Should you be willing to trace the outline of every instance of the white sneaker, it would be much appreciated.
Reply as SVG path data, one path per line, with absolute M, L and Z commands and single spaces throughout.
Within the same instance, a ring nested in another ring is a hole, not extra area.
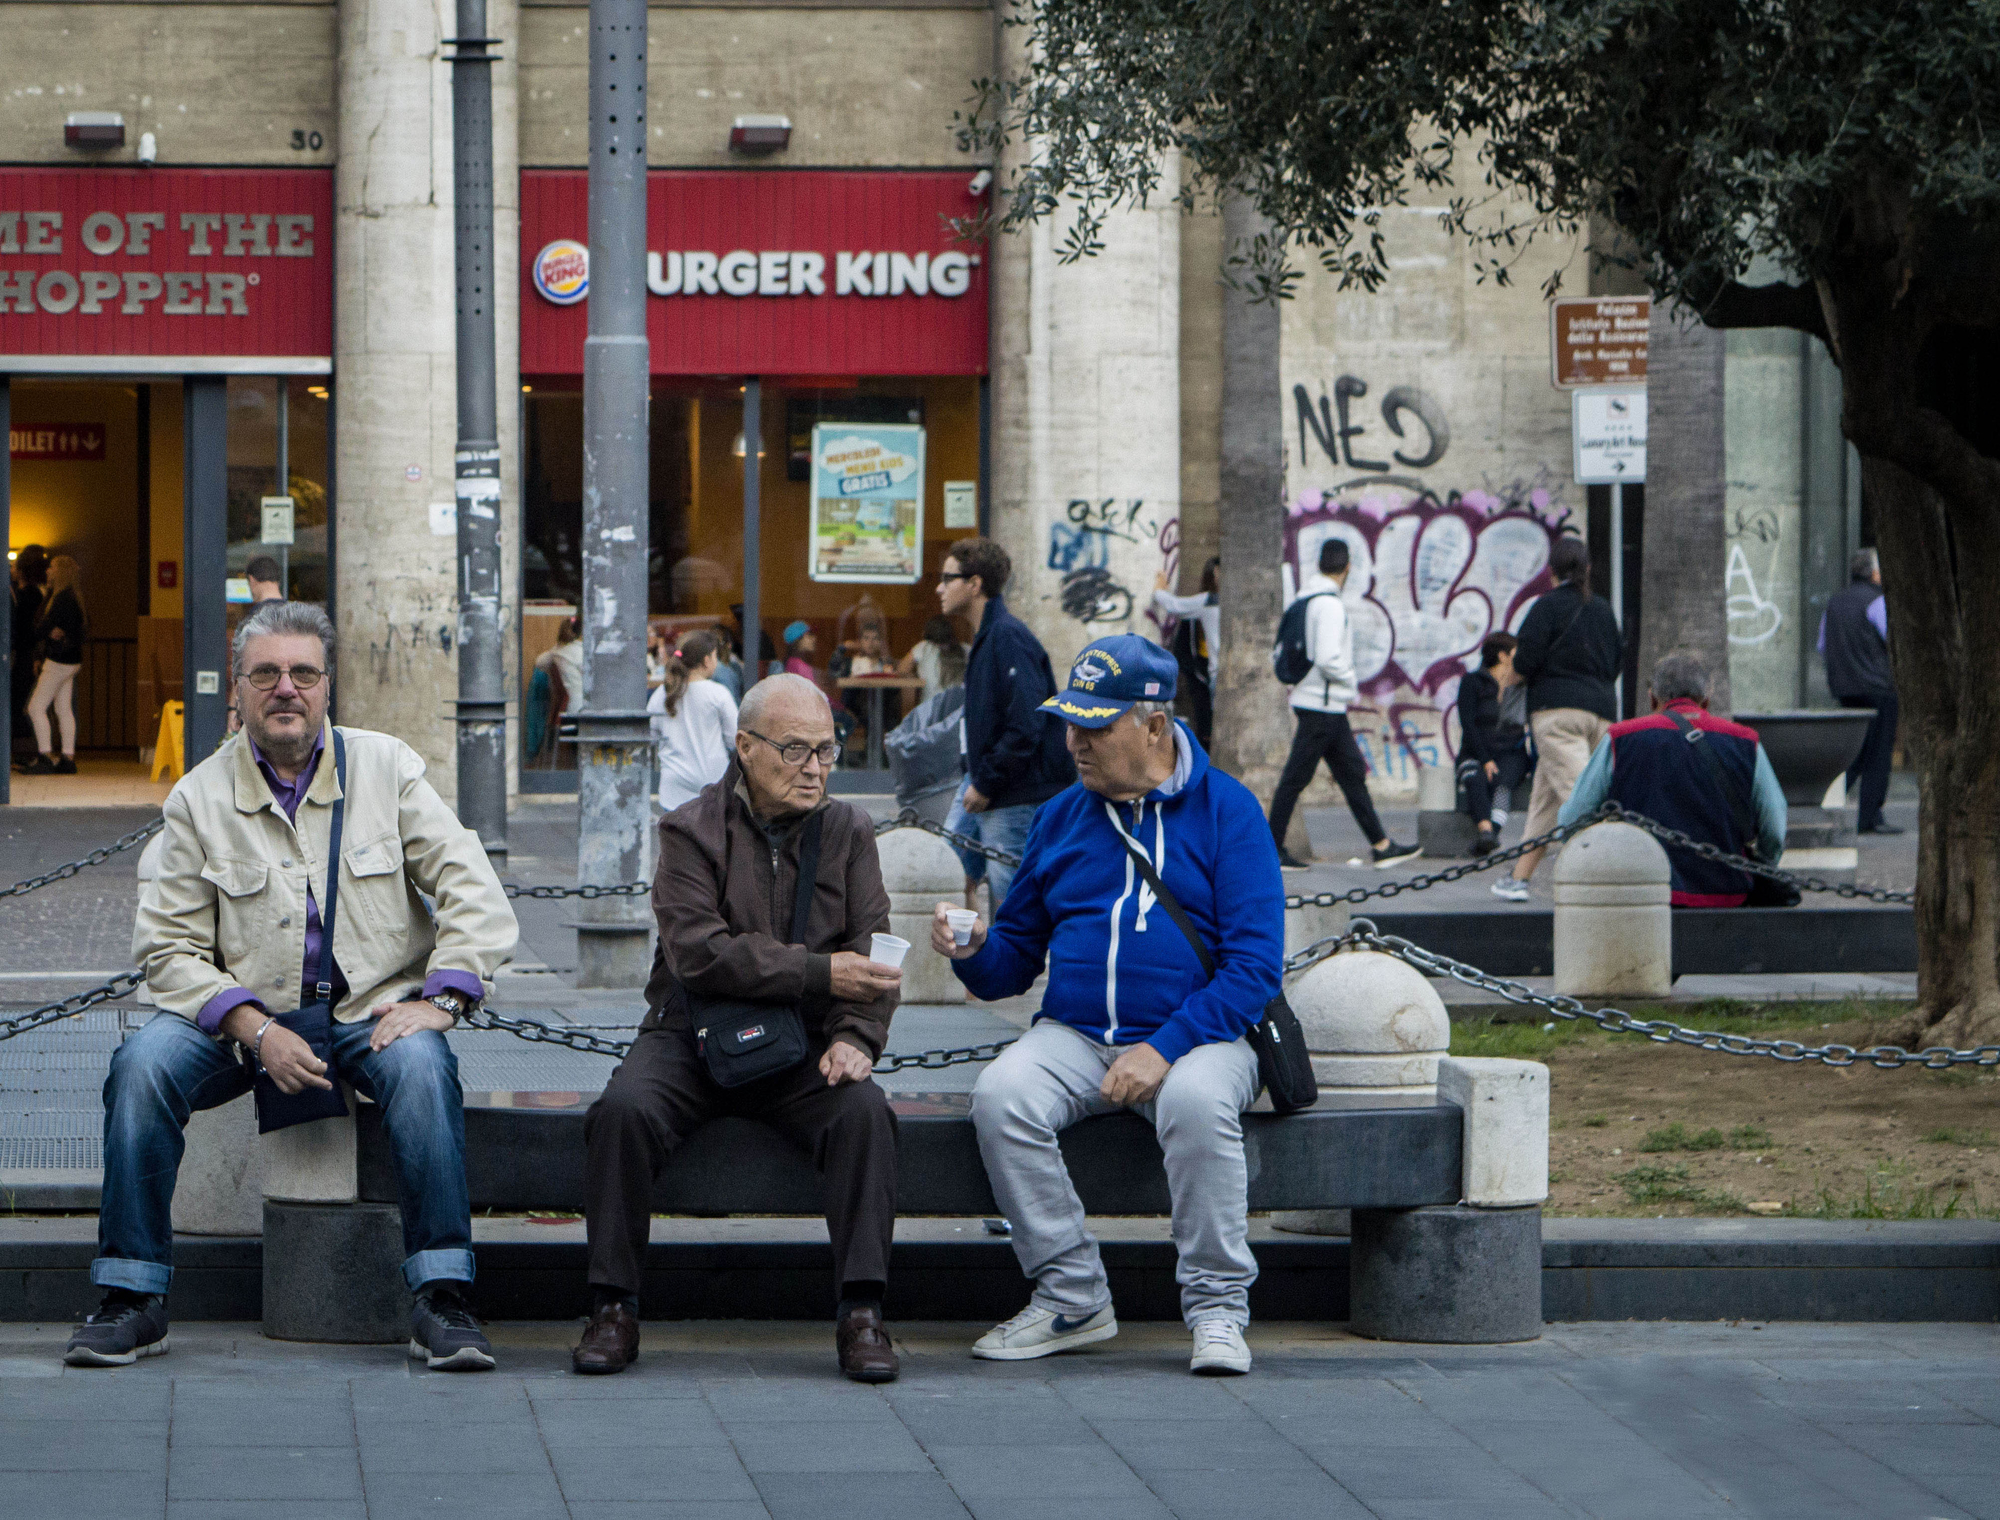
M 1192 1328 L 1193 1348 L 1190 1369 L 1192 1373 L 1206 1375 L 1240 1375 L 1251 1371 L 1252 1357 L 1240 1327 L 1229 1321 L 1218 1319 L 1198 1321 Z
M 1108 1305 L 1088 1316 L 1073 1319 L 1032 1303 L 1026 1309 L 983 1335 L 972 1347 L 973 1357 L 990 1360 L 1029 1360 L 1112 1339 L 1118 1332 L 1113 1306 Z
M 1527 883 L 1510 876 L 1504 876 L 1492 883 L 1491 892 L 1497 897 L 1512 902 L 1526 902 L 1530 900 L 1531 894 Z

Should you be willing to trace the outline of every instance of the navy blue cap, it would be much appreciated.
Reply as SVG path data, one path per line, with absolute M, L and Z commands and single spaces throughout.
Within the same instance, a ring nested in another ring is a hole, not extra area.
M 1039 711 L 1055 715 L 1074 725 L 1093 729 L 1107 727 L 1139 701 L 1170 702 L 1176 694 L 1178 667 L 1170 651 L 1137 635 L 1118 635 L 1094 641 L 1079 654 L 1070 671 L 1068 688 L 1042 704 Z

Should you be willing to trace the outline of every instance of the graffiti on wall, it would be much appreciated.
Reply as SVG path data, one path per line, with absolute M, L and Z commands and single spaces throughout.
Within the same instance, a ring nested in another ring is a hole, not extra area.
M 1773 577 L 1768 574 L 1762 590 L 1745 545 L 1748 540 L 1764 547 L 1767 561 L 1773 558 L 1783 535 L 1777 514 L 1768 508 L 1738 509 L 1732 514 L 1728 526 L 1729 549 L 1725 574 L 1725 589 L 1729 644 L 1741 646 L 1766 645 L 1779 631 L 1784 621 L 1782 608 L 1766 594 Z
M 1171 578 L 1178 569 L 1179 515 L 1162 518 L 1144 498 L 1073 498 L 1066 503 L 1062 517 L 1049 525 L 1047 568 L 1060 574 L 1060 604 L 1066 616 L 1086 625 L 1129 625 L 1139 613 L 1159 638 L 1171 631 L 1150 603 L 1151 576 L 1163 571 Z
M 1536 478 L 1448 492 L 1443 498 L 1416 481 L 1359 478 L 1329 490 L 1304 490 L 1289 503 L 1284 548 L 1288 590 L 1299 584 L 1300 566 L 1313 573 L 1322 543 L 1336 537 L 1347 543 L 1352 567 L 1342 593 L 1354 633 L 1355 661 L 1362 699 L 1349 716 L 1374 775 L 1392 784 L 1413 784 L 1417 766 L 1450 764 L 1458 749 L 1454 709 L 1459 677 L 1476 664 L 1481 643 L 1491 631 L 1516 629 L 1531 602 L 1554 583 L 1546 570 L 1551 546 L 1573 514 L 1563 501 L 1567 480 L 1544 472 Z

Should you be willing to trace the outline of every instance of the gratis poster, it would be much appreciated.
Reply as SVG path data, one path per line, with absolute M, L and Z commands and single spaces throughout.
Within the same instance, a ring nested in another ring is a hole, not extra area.
M 836 423 L 816 424 L 812 437 L 810 573 L 814 581 L 911 584 L 921 577 L 925 430 L 921 425 Z

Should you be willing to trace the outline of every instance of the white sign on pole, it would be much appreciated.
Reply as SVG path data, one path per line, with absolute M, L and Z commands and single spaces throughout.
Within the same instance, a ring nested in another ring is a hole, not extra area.
M 1646 477 L 1647 397 L 1643 390 L 1591 388 L 1571 391 L 1574 477 L 1578 485 L 1643 483 Z
M 266 545 L 292 545 L 295 541 L 295 513 L 293 497 L 287 496 L 268 496 L 261 498 L 262 527 L 261 542 Z

